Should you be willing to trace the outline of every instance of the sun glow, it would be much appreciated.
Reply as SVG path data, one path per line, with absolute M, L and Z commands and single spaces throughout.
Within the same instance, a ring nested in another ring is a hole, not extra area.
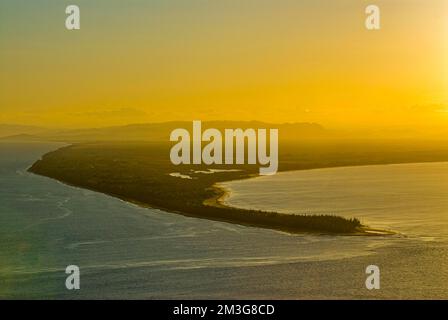
M 324 126 L 349 128 L 430 124 L 445 119 L 448 81 L 446 0 L 436 0 L 403 2 L 398 0 L 377 1 L 382 13 L 381 30 L 369 31 L 364 27 L 365 9 L 357 0 L 339 1 L 279 1 L 188 1 L 188 10 L 177 2 L 156 1 L 142 2 L 138 10 L 122 6 L 119 1 L 109 1 L 108 14 L 109 20 L 104 17 L 101 7 L 80 2 L 81 11 L 88 14 L 89 20 L 83 20 L 81 31 L 67 31 L 51 2 L 41 2 L 43 15 L 29 20 L 16 18 L 25 15 L 33 16 L 32 7 L 23 7 L 12 2 L 1 2 L 0 17 L 0 91 L 0 123 L 28 124 L 49 127 L 100 127 L 133 123 L 179 120 L 257 120 L 271 122 L 316 122 Z M 445 104 L 441 111 L 432 106 Z M 16 36 L 7 30 L 18 30 Z M 33 23 L 41 18 L 43 23 Z

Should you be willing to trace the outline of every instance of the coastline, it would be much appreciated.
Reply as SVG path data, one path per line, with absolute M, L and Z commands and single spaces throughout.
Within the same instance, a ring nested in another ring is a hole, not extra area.
M 215 183 L 210 187 L 213 191 L 215 195 L 203 201 L 203 205 L 210 206 L 221 208 L 232 208 L 232 206 L 225 204 L 225 200 L 230 197 L 232 190 L 224 186 L 223 183 L 226 183 L 234 181 L 240 181 L 248 179 L 254 179 L 260 176 L 256 174 L 252 174 L 244 178 L 228 180 Z M 237 209 L 241 209 L 236 207 L 235 207 Z
M 235 181 L 240 181 L 248 179 L 253 179 L 263 177 L 259 175 L 251 175 L 243 179 L 229 180 L 216 183 L 211 187 L 217 192 L 217 196 L 205 200 L 203 204 L 207 205 L 219 207 L 234 207 L 226 204 L 226 200 L 231 197 L 232 189 L 229 188 L 223 185 L 225 183 L 229 183 Z M 431 163 L 448 163 L 448 161 L 436 161 L 432 162 L 412 162 L 396 163 L 374 164 L 361 164 L 354 166 L 354 165 L 326 167 L 315 168 L 305 169 L 294 169 L 282 171 L 278 173 L 298 172 L 302 171 L 325 170 L 331 169 L 346 168 L 350 168 L 367 167 L 404 165 L 408 164 L 411 165 L 415 165 Z
M 148 207 L 186 216 L 274 230 L 295 234 L 313 233 L 322 234 L 380 236 L 397 234 L 391 231 L 374 229 L 361 224 L 356 218 L 349 219 L 334 215 L 295 215 L 238 208 L 228 206 L 225 202 L 231 191 L 223 187 L 219 183 L 259 177 L 259 175 L 247 170 L 242 172 L 225 172 L 203 175 L 197 174 L 196 179 L 182 179 L 167 176 L 172 168 L 164 171 L 157 167 L 151 166 L 152 172 L 145 172 L 147 179 L 157 182 L 157 187 L 140 187 L 141 174 L 135 180 L 129 177 L 128 168 L 107 175 L 103 174 L 110 170 L 111 164 L 115 167 L 117 159 L 113 157 L 106 157 L 92 165 L 91 157 L 98 160 L 92 152 L 84 152 L 86 148 L 91 151 L 98 145 L 86 145 L 78 144 L 60 148 L 46 154 L 32 165 L 28 172 L 48 177 L 69 185 L 105 194 L 142 207 Z M 121 175 L 125 175 L 128 185 L 122 185 L 114 183 Z M 101 150 L 101 157 L 105 156 L 102 148 L 96 148 L 95 151 Z M 143 188 L 148 193 L 142 193 Z M 76 157 L 83 157 L 82 161 Z M 153 153 L 151 157 L 154 163 Z M 130 164 L 134 163 L 126 159 Z M 135 171 L 133 166 L 130 170 Z
M 230 198 L 232 191 L 231 189 L 227 187 L 222 185 L 222 182 L 214 184 L 212 187 L 216 190 L 217 196 L 204 200 L 204 205 L 206 205 L 221 208 L 230 208 L 242 210 L 246 210 L 246 209 L 233 206 L 226 204 L 226 199 Z M 353 236 L 382 236 L 397 235 L 397 232 L 390 230 L 386 230 L 374 228 L 362 225 L 357 232 L 347 234 Z M 233 181 L 240 181 L 245 179 L 241 179 L 239 180 L 230 180 L 225 182 L 225 183 Z M 260 176 L 253 176 L 246 179 L 256 178 Z M 304 171 L 302 170 L 291 170 L 294 171 Z M 287 170 L 282 172 L 288 172 Z
M 190 214 L 184 211 L 170 209 L 170 208 L 162 206 L 158 206 L 144 202 L 114 194 L 109 193 L 99 190 L 85 187 L 70 183 L 54 178 L 34 172 L 31 170 L 26 170 L 30 173 L 54 180 L 65 185 L 76 188 L 87 190 L 94 192 L 100 193 L 107 196 L 115 198 L 130 204 L 138 206 L 142 208 L 148 208 L 160 210 L 168 213 L 181 215 L 186 217 L 204 219 L 215 221 L 241 225 L 243 226 L 267 229 L 294 234 L 303 234 L 307 233 L 320 234 L 331 234 L 343 236 L 376 236 L 393 235 L 397 233 L 385 230 L 373 229 L 366 226 L 361 226 L 355 231 L 346 233 L 317 231 L 313 230 L 297 230 L 286 228 L 279 228 L 266 226 L 262 226 L 255 224 L 239 222 L 231 219 L 214 219 L 209 217 L 205 218 L 194 214 Z M 217 208 L 241 211 L 246 211 L 246 210 L 228 206 L 219 203 L 217 198 L 213 197 L 203 201 L 206 202 L 210 201 L 206 206 L 213 206 Z M 218 198 L 226 195 L 224 194 L 220 194 Z

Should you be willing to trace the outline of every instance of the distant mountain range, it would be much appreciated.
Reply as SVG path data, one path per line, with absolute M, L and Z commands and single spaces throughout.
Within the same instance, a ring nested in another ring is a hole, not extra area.
M 4 137 L 18 135 L 28 135 L 41 134 L 49 130 L 47 129 L 35 126 L 18 125 L 10 124 L 0 124 L 0 137 Z
M 159 123 L 137 124 L 99 128 L 62 130 L 48 129 L 36 127 L 4 124 L 0 124 L 0 140 L 38 140 L 72 142 L 107 141 L 168 141 L 171 131 L 177 128 L 184 128 L 190 131 L 192 130 L 192 122 L 188 121 L 175 121 Z M 294 123 L 276 124 L 254 121 L 207 121 L 202 123 L 203 130 L 209 128 L 215 128 L 219 130 L 240 128 L 243 129 L 252 128 L 256 129 L 267 128 L 275 128 L 279 129 L 279 135 L 280 139 L 294 140 L 304 138 L 318 138 L 327 137 L 331 134 L 321 126 L 314 123 Z

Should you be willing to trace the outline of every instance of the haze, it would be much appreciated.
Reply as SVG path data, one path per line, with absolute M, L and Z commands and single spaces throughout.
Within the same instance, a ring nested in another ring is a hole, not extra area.
M 338 1 L 256 0 L 209 1 L 189 0 L 120 1 L 116 0 L 76 1 L 81 10 L 81 31 L 67 31 L 64 26 L 66 1 L 27 1 L 21 0 L 0 3 L 0 123 L 9 123 L 50 127 L 92 127 L 175 120 L 254 120 L 274 122 L 315 122 L 331 128 L 355 129 L 392 127 L 397 128 L 417 127 L 435 132 L 446 125 L 448 118 L 447 76 L 448 4 L 445 0 L 374 1 L 381 9 L 381 31 L 367 31 L 364 27 L 366 1 L 351 0 Z

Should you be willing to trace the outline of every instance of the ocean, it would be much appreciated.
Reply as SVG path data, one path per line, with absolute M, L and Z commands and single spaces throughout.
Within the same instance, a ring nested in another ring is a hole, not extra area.
M 226 183 L 226 187 L 232 191 L 227 203 L 235 206 L 278 210 L 290 213 L 330 213 L 359 217 L 363 222 L 375 227 L 389 228 L 397 231 L 397 235 L 372 237 L 316 235 L 310 234 L 295 235 L 274 231 L 186 217 L 155 209 L 143 208 L 103 194 L 66 185 L 54 180 L 28 173 L 26 169 L 44 154 L 61 146 L 56 143 L 4 143 L 0 147 L 0 298 L 7 299 L 200 299 L 301 299 L 448 298 L 447 193 L 447 164 L 426 164 L 328 169 L 283 173 L 273 176 Z M 365 268 L 372 264 L 379 265 L 381 272 L 381 290 L 365 289 Z M 81 273 L 81 290 L 67 290 L 65 286 L 65 267 L 77 264 Z

